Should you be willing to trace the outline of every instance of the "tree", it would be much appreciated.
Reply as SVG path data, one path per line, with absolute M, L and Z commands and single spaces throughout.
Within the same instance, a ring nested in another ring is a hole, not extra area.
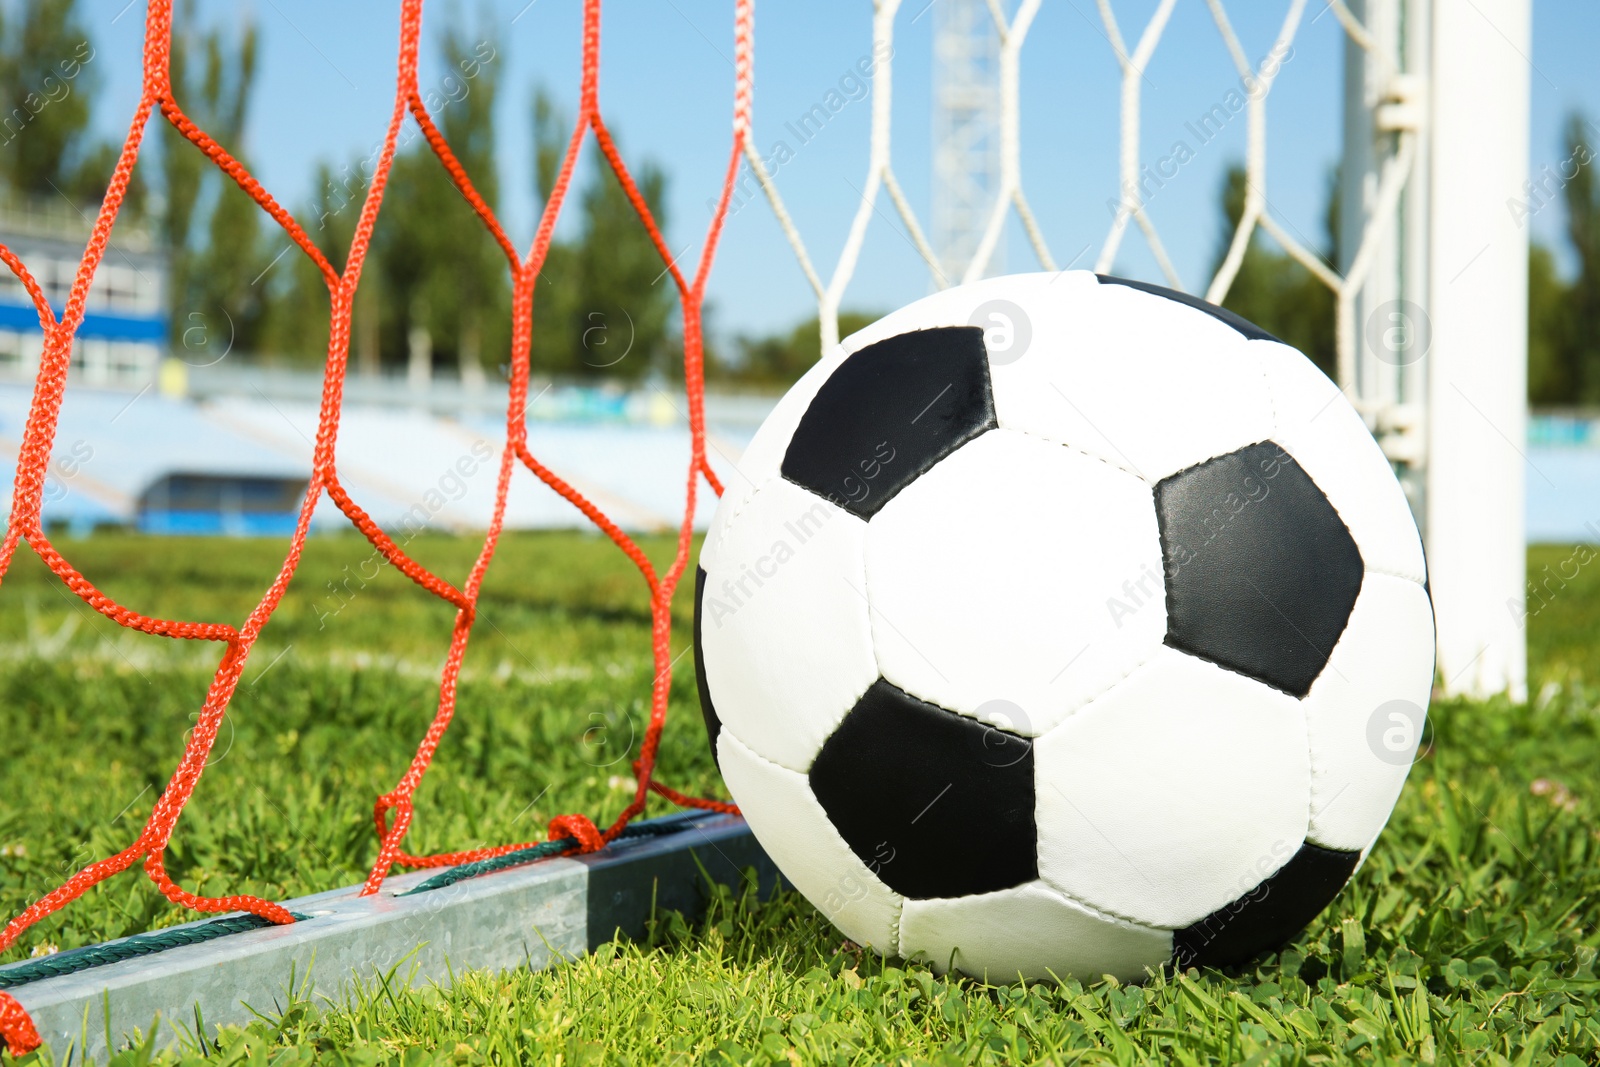
M 1577 262 L 1577 273 L 1566 294 L 1565 330 L 1547 343 L 1552 347 L 1566 385 L 1565 403 L 1600 404 L 1600 183 L 1596 182 L 1594 170 L 1599 162 L 1584 138 L 1585 128 L 1594 128 L 1582 113 L 1574 111 L 1568 116 L 1563 133 L 1565 159 L 1583 161 L 1566 182 L 1563 192 L 1568 219 L 1567 234 Z M 1535 281 L 1530 260 L 1530 288 Z M 1530 306 L 1530 328 L 1534 317 Z
M 505 257 L 422 135 L 409 130 L 410 142 L 396 155 L 362 289 L 374 298 L 365 310 L 358 295 L 357 318 L 371 319 L 371 303 L 377 303 L 379 348 L 388 353 L 408 352 L 430 367 L 435 359 L 456 364 L 467 381 L 482 380 L 481 359 L 486 350 L 504 352 L 508 345 L 509 286 Z M 491 210 L 497 205 L 496 142 L 493 115 L 499 87 L 498 53 L 488 42 L 500 36 L 486 31 L 472 44 L 459 24 L 446 24 L 437 44 L 449 67 L 440 85 L 423 96 L 442 135 Z
M 653 372 L 660 374 L 672 372 L 669 331 L 676 289 L 665 264 L 614 173 L 598 151 L 593 156 L 593 172 L 581 198 L 583 234 L 575 255 L 580 315 L 568 327 L 582 375 L 601 370 L 632 380 Z M 666 230 L 665 173 L 647 159 L 637 170 L 635 181 L 659 228 Z M 618 341 L 626 339 L 627 346 L 618 352 Z
M 252 351 L 258 346 L 267 303 L 260 281 L 280 247 L 268 254 L 263 236 L 264 214 L 255 202 L 170 124 L 163 123 L 160 144 L 165 203 L 160 227 L 169 259 L 169 305 L 175 351 L 192 362 L 212 362 L 231 350 Z M 236 42 L 229 42 L 217 28 L 197 32 L 194 0 L 185 0 L 184 10 L 175 21 L 170 71 L 176 99 L 189 118 L 243 163 L 242 137 L 255 71 L 258 36 L 253 22 L 244 25 Z
M 1264 247 L 1259 229 L 1252 233 L 1238 272 L 1222 304 L 1297 349 L 1331 377 L 1336 369 L 1335 296 L 1331 290 L 1289 254 Z M 1246 172 L 1242 166 L 1230 166 L 1224 181 L 1222 201 L 1224 223 L 1212 271 L 1220 267 L 1243 213 L 1246 190 Z M 1337 179 L 1331 175 L 1328 184 L 1328 205 L 1324 215 L 1326 247 L 1311 250 L 1329 261 L 1337 262 Z
M 25 194 L 48 197 L 69 196 L 77 183 L 78 167 L 90 149 L 89 128 L 91 101 L 100 81 L 93 45 L 79 18 L 76 0 L 29 0 L 21 6 L 19 26 L 11 27 L 0 21 L 0 40 L 10 43 L 0 53 L 0 92 L 5 114 L 0 115 L 0 173 L 11 188 Z
M 1553 250 L 1530 241 L 1528 265 L 1528 396 L 1531 404 L 1568 406 L 1600 404 L 1600 190 L 1595 179 L 1596 154 L 1583 135 L 1595 126 L 1576 110 L 1567 116 L 1559 146 L 1565 160 L 1558 177 L 1567 217 L 1566 233 L 1577 269 L 1570 281 L 1561 277 Z
M 509 310 L 508 265 L 502 251 L 478 218 L 462 219 L 463 232 L 441 250 L 441 279 L 455 299 L 440 302 L 439 326 L 454 336 L 457 361 L 463 381 L 470 383 L 483 381 L 482 356 L 486 337 L 492 336 L 498 350 L 506 350 L 509 334 L 504 313 Z M 444 35 L 440 45 L 456 83 L 464 87 L 462 96 L 444 109 L 441 132 L 474 182 L 474 187 L 492 209 L 498 204 L 498 185 L 495 130 L 493 115 L 500 82 L 500 68 L 491 61 L 498 56 L 485 40 L 474 46 L 452 27 Z
M 772 387 L 788 387 L 816 363 L 821 348 L 819 320 L 813 316 L 788 332 L 761 337 L 740 336 L 734 346 L 735 356 L 730 359 L 714 358 L 708 362 L 708 378 L 719 383 Z M 843 310 L 838 317 L 839 335 L 847 336 L 876 321 L 881 315 Z
M 575 251 L 564 242 L 552 241 L 535 282 L 532 315 L 532 365 L 545 373 L 571 373 L 578 362 L 573 353 L 571 324 L 579 318 Z M 571 123 L 541 85 L 535 89 L 531 108 L 536 192 L 541 208 L 549 203 L 571 131 Z
M 580 230 L 573 241 L 554 244 L 535 287 L 532 365 L 542 373 L 583 377 L 605 376 L 636 380 L 651 374 L 671 374 L 677 369 L 671 316 L 677 289 L 619 180 L 602 154 L 595 150 L 590 157 L 590 174 L 578 196 Z M 536 177 L 541 202 L 547 202 L 572 128 L 542 89 L 535 93 L 533 108 Z M 666 173 L 647 159 L 632 172 L 638 189 L 661 231 L 666 231 Z
M 1577 370 L 1571 358 L 1574 348 L 1571 330 L 1571 289 L 1558 276 L 1554 254 L 1547 248 L 1533 241 L 1529 248 L 1528 274 L 1528 391 L 1530 404 L 1570 405 L 1578 394 Z
M 314 261 L 295 247 L 267 276 L 267 313 L 262 326 L 261 353 L 269 359 L 314 366 L 324 360 L 330 328 L 330 295 L 324 278 Z M 305 231 L 336 271 L 342 271 L 359 216 L 364 188 L 353 177 L 361 174 L 360 161 L 354 161 L 338 172 L 325 161 L 316 165 L 313 202 L 300 218 Z M 352 359 L 366 373 L 377 373 L 377 344 L 376 340 L 378 271 L 367 269 L 358 292 L 353 320 Z
M 95 136 L 89 128 L 94 99 L 102 84 L 95 47 L 80 20 L 76 0 L 25 0 L 20 9 L 18 27 L 7 26 L 5 9 L 0 9 L 0 150 L 0 185 L 12 192 L 54 201 L 63 198 L 79 209 L 92 210 L 104 196 L 121 146 Z M 136 170 L 124 195 L 122 218 L 142 219 L 146 207 L 145 182 Z

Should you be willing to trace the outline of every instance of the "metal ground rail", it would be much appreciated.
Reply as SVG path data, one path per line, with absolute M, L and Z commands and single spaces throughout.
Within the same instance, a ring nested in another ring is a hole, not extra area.
M 452 971 L 545 968 L 590 951 L 618 934 L 641 937 L 653 912 L 701 916 L 708 900 L 708 880 L 738 888 L 752 868 L 764 897 L 779 883 L 778 872 L 739 816 L 689 812 L 635 824 L 637 835 L 618 840 L 602 853 L 550 858 L 450 881 L 433 870 L 390 878 L 379 895 L 361 898 L 358 885 L 282 902 L 304 922 L 236 930 L 242 920 L 209 919 L 159 932 L 165 944 L 173 933 L 207 939 L 112 962 L 104 957 L 147 950 L 156 935 L 139 935 L 47 958 L 58 969 L 82 967 L 70 973 L 39 977 L 41 960 L 0 966 L 0 985 L 27 1009 L 56 1062 L 105 1060 L 111 1052 L 154 1032 L 158 1049 L 173 1046 L 203 1019 L 206 1029 L 249 1023 L 254 1011 L 270 1016 L 294 996 L 320 1003 L 339 1000 L 355 986 L 397 967 L 396 979 L 413 985 L 448 984 Z M 418 893 L 426 882 L 449 882 Z

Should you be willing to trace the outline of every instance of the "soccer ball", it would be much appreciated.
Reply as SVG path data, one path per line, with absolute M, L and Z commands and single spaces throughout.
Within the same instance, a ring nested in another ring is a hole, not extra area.
M 1401 488 L 1357 413 L 1307 358 L 1236 315 L 1178 292 L 1080 271 L 1003 277 L 946 290 L 892 314 L 840 343 L 784 397 L 754 437 L 719 505 L 702 549 L 696 584 L 695 651 L 703 712 L 721 773 L 757 838 L 789 880 L 847 936 L 877 951 L 989 978 L 1141 978 L 1162 965 L 1233 965 L 1287 942 L 1329 903 L 1363 860 L 1388 817 L 1415 753 L 1434 674 L 1434 623 L 1420 540 Z

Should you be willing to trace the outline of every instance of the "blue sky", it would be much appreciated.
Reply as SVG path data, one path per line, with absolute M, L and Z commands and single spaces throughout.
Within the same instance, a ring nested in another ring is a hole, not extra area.
M 283 0 L 199 0 L 199 20 L 231 28 L 247 17 L 259 23 L 263 55 L 243 150 L 266 187 L 294 209 L 309 202 L 313 164 L 368 155 L 379 143 L 392 101 L 398 22 L 395 5 Z M 693 262 L 728 153 L 732 79 L 731 2 L 706 0 L 608 0 L 602 52 L 601 103 L 629 161 L 655 159 L 670 175 L 669 242 Z M 1025 188 L 1057 260 L 1091 266 L 1110 222 L 1106 202 L 1116 189 L 1118 71 L 1091 0 L 1047 0 L 1022 53 L 1022 163 Z M 865 172 L 869 102 L 852 102 L 802 147 L 783 126 L 817 103 L 870 48 L 871 5 L 865 0 L 765 1 L 756 6 L 755 138 L 765 154 L 780 137 L 797 150 L 776 179 L 821 270 L 830 270 L 856 205 Z M 1224 167 L 1244 156 L 1244 116 L 1201 148 L 1184 126 L 1238 83 L 1204 2 L 1180 0 L 1146 78 L 1143 139 L 1147 161 L 1160 157 L 1181 137 L 1196 155 L 1151 201 L 1150 209 L 1188 289 L 1201 286 L 1219 237 L 1218 191 Z M 514 0 L 480 9 L 474 0 L 431 0 L 424 31 L 455 13 L 489 46 L 503 75 L 499 113 L 503 215 L 519 245 L 527 243 L 536 222 L 530 154 L 530 99 L 540 83 L 570 110 L 577 103 L 580 19 L 579 0 Z M 1268 103 L 1268 198 L 1277 216 L 1319 244 L 1327 175 L 1338 154 L 1342 32 L 1322 0 L 1309 0 L 1307 17 Z M 756 200 L 731 218 L 710 286 L 714 329 L 724 332 L 783 329 L 812 312 L 810 293 L 764 201 Z M 1600 35 L 1600 5 L 1577 0 L 1539 0 L 1534 8 L 1532 169 L 1562 160 L 1557 140 L 1563 114 L 1578 105 L 1600 121 L 1600 73 L 1592 54 Z M 930 84 L 933 19 L 921 0 L 907 0 L 898 21 L 894 64 L 894 168 L 924 226 L 930 224 Z M 85 16 L 98 47 L 94 62 L 107 86 L 94 119 L 107 132 L 125 129 L 137 92 L 144 5 L 135 0 L 85 0 Z M 928 292 L 929 278 L 884 197 L 845 306 L 881 312 Z M 1236 0 L 1228 8 L 1248 54 L 1257 59 L 1269 49 L 1287 3 Z M 1140 235 L 1129 233 L 1116 268 L 1135 277 L 1159 278 Z M 1135 40 L 1156 0 L 1113 3 L 1126 38 Z M 1036 264 L 1019 231 L 1007 236 L 1007 269 L 1032 270 Z M 1557 244 L 1563 215 L 1558 208 L 1533 217 L 1535 238 Z M 440 87 L 447 72 L 425 42 L 422 85 Z

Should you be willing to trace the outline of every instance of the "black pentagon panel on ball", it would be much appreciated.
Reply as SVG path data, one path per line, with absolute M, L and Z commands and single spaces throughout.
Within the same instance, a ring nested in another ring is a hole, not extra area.
M 1364 562 L 1345 524 L 1318 487 L 1286 451 L 1267 440 L 1176 473 L 1156 485 L 1155 500 L 1166 573 L 1167 644 L 1258 680 L 1302 698 L 1322 671 L 1345 628 L 1363 582 Z
M 1236 313 L 1202 299 L 1180 291 L 1148 283 L 1106 275 L 1096 274 L 1100 283 L 1120 285 L 1169 299 L 1207 314 L 1229 326 L 1248 339 L 1257 340 L 1280 341 L 1277 338 Z
M 695 581 L 695 602 L 692 632 L 697 688 L 709 744 L 714 761 L 721 767 L 716 747 L 721 728 L 720 719 L 716 712 L 710 692 L 705 665 L 702 640 L 703 597 L 707 575 L 703 568 L 697 566 Z
M 1359 860 L 1359 853 L 1333 850 L 1306 841 L 1288 863 L 1242 897 L 1196 923 L 1174 933 L 1174 961 L 1181 967 L 1224 967 L 1242 963 L 1287 943 L 1329 904 L 1352 875 Z
M 784 456 L 780 471 L 786 479 L 832 501 L 864 519 L 870 518 L 901 490 L 962 444 L 997 425 L 983 333 L 979 327 L 963 326 L 910 331 L 865 347 L 845 359 L 822 385 L 802 417 Z
M 852 851 L 891 889 L 913 899 L 957 897 L 1014 887 L 1038 878 L 1032 741 L 930 704 L 881 679 L 872 685 L 825 743 L 808 774 L 813 792 Z

